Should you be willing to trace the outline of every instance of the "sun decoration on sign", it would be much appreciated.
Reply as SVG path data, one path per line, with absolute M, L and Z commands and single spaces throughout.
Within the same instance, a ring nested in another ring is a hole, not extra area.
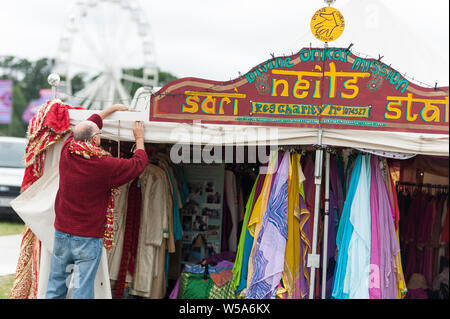
M 255 85 L 259 94 L 264 95 L 266 95 L 270 93 L 270 86 L 268 83 L 268 76 L 265 74 L 261 74 L 256 78 Z
M 344 31 L 345 23 L 343 15 L 336 9 L 329 6 L 328 7 L 324 7 L 315 12 L 311 20 L 311 30 L 314 36 L 318 39 L 324 42 L 328 42 L 336 40 Z

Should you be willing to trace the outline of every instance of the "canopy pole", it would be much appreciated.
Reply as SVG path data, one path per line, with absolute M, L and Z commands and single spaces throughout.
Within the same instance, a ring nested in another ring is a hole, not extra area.
M 315 202 L 314 211 L 313 230 L 312 249 L 311 254 L 308 254 L 307 267 L 309 267 L 311 271 L 310 278 L 309 299 L 314 299 L 315 277 L 316 269 L 320 267 L 320 255 L 317 254 L 318 221 L 319 217 L 320 201 L 320 192 L 322 176 L 323 153 L 322 146 L 322 128 L 320 128 L 318 134 L 318 143 L 316 152 L 315 163 Z
M 322 260 L 322 299 L 326 299 L 326 291 L 327 271 L 327 267 L 328 259 L 327 261 L 328 251 L 328 236 L 329 214 L 329 198 L 330 176 L 330 153 L 326 151 L 325 162 L 325 192 L 324 205 L 325 203 L 324 212 L 324 227 L 323 225 L 324 233 L 323 241 Z

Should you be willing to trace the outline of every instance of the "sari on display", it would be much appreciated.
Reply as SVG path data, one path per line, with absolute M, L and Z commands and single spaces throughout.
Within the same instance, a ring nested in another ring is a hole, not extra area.
M 288 186 L 289 164 L 289 152 L 286 152 L 283 157 L 274 180 L 272 189 L 267 207 L 267 211 L 264 215 L 261 227 L 256 240 L 252 256 L 253 272 L 246 296 L 246 298 L 253 299 L 260 299 L 275 298 L 276 289 L 280 282 L 284 265 L 284 256 L 287 238 L 287 226 Z

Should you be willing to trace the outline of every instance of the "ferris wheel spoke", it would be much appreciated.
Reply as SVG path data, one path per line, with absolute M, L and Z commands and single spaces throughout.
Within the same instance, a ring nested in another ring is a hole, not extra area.
M 127 74 L 122 74 L 122 79 L 128 81 L 135 83 L 138 83 L 144 85 L 149 85 L 149 81 L 143 80 L 145 79 L 140 78 Z
M 105 79 L 102 75 L 95 80 L 89 86 L 78 92 L 77 93 L 74 97 L 79 99 L 81 103 L 84 108 L 89 109 L 91 106 L 93 100 L 97 94 L 99 89 L 101 88 L 104 82 Z
M 109 81 L 108 96 L 108 100 L 111 104 L 115 103 L 115 83 L 114 79 L 110 79 Z
M 87 27 L 82 18 L 80 24 L 80 25 L 82 33 L 83 38 L 86 42 L 88 49 L 90 49 L 92 53 L 95 57 L 97 60 L 97 62 L 102 62 L 102 55 L 100 51 L 96 46 L 93 41 L 91 37 L 91 33 L 86 30 Z
M 99 76 L 99 81 L 96 82 L 95 86 L 92 87 L 92 89 L 87 97 L 88 98 L 84 101 L 82 106 L 86 108 L 87 109 L 96 109 L 96 105 L 98 105 L 98 103 L 93 103 L 94 98 L 97 96 L 103 85 L 105 81 L 105 77 L 101 76 L 100 78 Z
M 115 84 L 117 88 L 117 90 L 119 94 L 120 99 L 122 102 L 123 103 L 129 104 L 131 101 L 130 95 L 126 91 L 123 87 L 119 80 L 115 79 Z
M 133 71 L 151 65 L 153 60 L 153 48 L 149 48 L 153 41 L 148 29 L 149 25 L 138 3 L 130 0 L 117 1 L 99 1 L 96 6 L 83 6 L 84 11 L 80 11 L 80 15 L 74 21 L 75 25 L 68 29 L 71 40 L 67 48 L 59 48 L 60 59 L 63 64 L 62 72 L 68 79 L 62 84 L 69 87 L 73 79 L 78 74 L 83 77 L 85 87 L 72 95 L 70 88 L 68 89 L 67 97 L 77 99 L 84 108 L 91 109 L 103 108 L 106 103 L 116 103 L 120 100 L 124 103 L 131 103 L 132 99 L 129 92 L 137 86 L 150 86 L 153 82 L 144 76 Z M 123 75 L 124 69 L 128 73 Z M 73 11 L 72 15 L 79 12 Z

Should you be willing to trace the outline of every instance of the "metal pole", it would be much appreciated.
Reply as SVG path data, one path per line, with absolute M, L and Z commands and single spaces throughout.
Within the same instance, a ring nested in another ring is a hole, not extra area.
M 325 200 L 324 215 L 324 227 L 323 225 L 324 233 L 323 241 L 322 260 L 322 299 L 326 299 L 326 290 L 327 268 L 327 264 L 328 236 L 329 212 L 329 198 L 330 176 L 330 153 L 326 151 L 325 164 L 326 169 L 325 174 L 325 197 L 324 202 Z
M 60 83 L 60 79 L 59 75 L 55 73 L 51 73 L 48 77 L 48 82 L 51 86 L 51 99 L 55 99 L 56 98 L 57 88 L 58 87 Z
M 310 283 L 309 294 L 309 299 L 314 299 L 315 275 L 316 269 L 320 267 L 320 255 L 316 254 L 317 250 L 318 224 L 320 203 L 320 192 L 322 176 L 323 152 L 321 145 L 322 143 L 322 130 L 320 127 L 318 134 L 318 149 L 316 150 L 315 167 L 315 200 L 313 228 L 312 251 L 308 256 L 307 266 L 311 269 Z

